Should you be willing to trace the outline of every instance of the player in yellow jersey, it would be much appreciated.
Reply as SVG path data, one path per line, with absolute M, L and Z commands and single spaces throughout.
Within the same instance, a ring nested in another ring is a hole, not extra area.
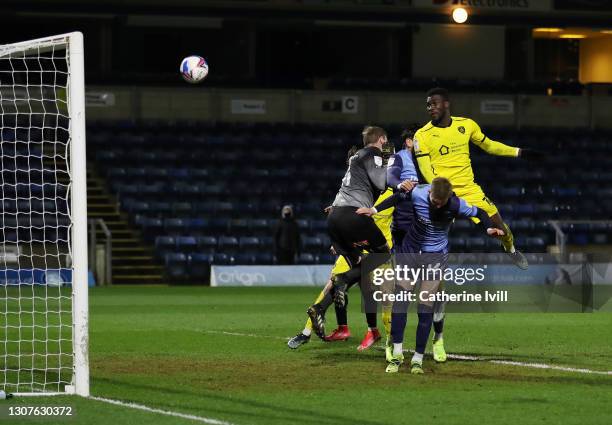
M 455 194 L 470 204 L 486 211 L 497 228 L 503 229 L 506 235 L 499 237 L 505 251 L 509 254 L 515 264 L 522 269 L 528 269 L 528 262 L 524 255 L 515 249 L 512 233 L 501 217 L 496 206 L 484 193 L 481 187 L 475 182 L 470 157 L 470 142 L 492 155 L 511 157 L 522 157 L 528 159 L 536 159 L 542 154 L 532 150 L 513 147 L 492 140 L 485 136 L 476 122 L 468 118 L 451 116 L 449 96 L 447 90 L 440 88 L 434 88 L 427 93 L 427 110 L 432 120 L 417 131 L 414 138 L 415 153 L 421 173 L 429 184 L 437 176 L 445 177 L 451 182 Z
M 325 341 L 342 341 L 348 339 L 350 336 L 347 319 L 346 304 L 343 309 L 336 307 L 336 316 L 338 327 L 330 334 L 325 337 Z M 383 234 L 389 246 L 392 247 L 393 243 L 391 231 L 391 225 L 393 217 L 393 208 L 380 213 L 373 217 L 375 223 Z M 338 256 L 331 273 L 330 278 L 325 286 L 313 304 L 319 303 L 333 288 L 332 277 L 338 274 L 348 271 L 350 268 L 343 256 Z M 296 349 L 310 340 L 310 336 L 312 332 L 312 322 L 310 318 L 306 321 L 304 330 L 299 333 L 288 341 L 289 348 Z M 369 327 L 368 330 L 362 342 L 358 347 L 360 351 L 371 347 L 374 343 L 380 339 L 380 334 L 376 327 Z M 383 305 L 382 317 L 385 330 L 387 335 L 390 335 L 391 308 Z M 389 188 L 379 196 L 375 204 L 377 205 L 393 194 L 393 191 Z M 369 325 L 376 322 L 376 313 L 367 313 Z M 348 153 L 349 159 L 359 148 L 355 146 Z

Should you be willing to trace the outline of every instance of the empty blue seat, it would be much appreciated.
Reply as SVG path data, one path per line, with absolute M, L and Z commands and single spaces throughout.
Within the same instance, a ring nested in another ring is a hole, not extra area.
M 197 218 L 189 220 L 189 226 L 190 230 L 194 232 L 196 234 L 200 234 L 208 229 L 209 225 L 209 221 L 206 219 L 200 218 Z
M 304 236 L 302 238 L 302 246 L 306 249 L 318 249 L 322 247 L 323 246 L 323 242 L 320 238 L 316 237 L 312 237 Z
M 150 205 L 150 209 L 151 213 L 157 214 L 163 216 L 165 216 L 171 214 L 172 210 L 172 205 L 168 202 L 151 202 Z
M 176 245 L 176 241 L 174 237 L 170 236 L 159 236 L 155 238 L 155 245 L 156 249 L 165 250 L 172 250 L 174 249 Z
M 228 230 L 229 224 L 229 219 L 225 218 L 214 218 L 209 221 L 210 230 L 216 233 L 225 232 Z
M 167 253 L 164 257 L 167 275 L 171 278 L 185 278 L 187 275 L 187 258 L 185 254 L 181 253 Z
M 271 236 L 261 236 L 263 237 L 259 237 L 260 242 L 260 246 L 264 248 L 269 248 L 273 247 L 274 243 L 274 238 Z
M 451 237 L 449 238 L 450 248 L 451 252 L 460 252 L 465 249 L 466 245 L 466 239 L 461 237 Z
M 302 219 L 301 219 L 296 220 L 296 221 L 300 230 L 304 231 L 308 231 L 310 227 L 310 224 L 308 220 Z
M 197 238 L 198 244 L 198 249 L 203 252 L 211 252 L 211 253 L 215 251 L 218 244 L 217 239 L 216 237 L 210 236 L 202 236 Z
M 177 249 L 182 252 L 193 252 L 197 249 L 198 245 L 197 238 L 190 236 L 178 236 L 176 240 Z
M 225 253 L 215 253 L 213 259 L 213 264 L 222 265 L 229 265 L 233 264 L 233 257 Z
M 310 253 L 301 253 L 298 257 L 298 264 L 315 264 L 315 257 Z
M 148 242 L 154 238 L 163 231 L 163 222 L 161 219 L 153 218 L 148 218 L 144 217 L 140 223 L 144 237 Z
M 250 253 L 246 252 L 248 253 L 238 253 L 234 255 L 234 264 L 239 265 L 252 265 L 256 263 L 256 256 L 254 253 Z
M 215 212 L 221 214 L 229 214 L 233 212 L 234 208 L 234 207 L 233 203 L 229 202 L 217 202 L 215 206 Z
M 239 242 L 237 238 L 232 236 L 222 236 L 218 238 L 218 246 L 219 250 L 236 250 L 239 246 Z
M 255 249 L 259 247 L 260 246 L 260 242 L 259 238 L 255 237 L 240 237 L 239 242 L 240 248 L 243 249 Z
M 274 257 L 272 253 L 268 252 L 258 252 L 254 255 L 256 255 L 256 263 L 259 264 L 266 265 L 273 264 L 274 260 Z
M 311 220 L 310 225 L 311 223 L 311 228 L 313 232 L 326 232 L 328 228 L 326 220 Z
M 172 204 L 172 213 L 176 216 L 189 216 L 191 212 L 192 208 L 192 207 L 191 203 L 185 202 L 179 202 Z
M 319 264 L 334 264 L 336 260 L 336 257 L 330 253 L 319 254 Z
M 131 178 L 143 178 L 147 176 L 147 172 L 145 168 L 128 168 L 126 171 L 127 176 Z
M 466 240 L 466 248 L 470 250 L 471 251 L 479 252 L 485 249 L 487 243 L 484 237 L 471 237 Z
M 126 208 L 128 212 L 135 214 L 144 214 L 148 212 L 149 212 L 150 208 L 149 203 L 145 202 L 132 202 L 134 203 L 129 203 L 124 207 Z
M 164 220 L 164 227 L 166 231 L 170 234 L 180 234 L 186 231 L 187 228 L 185 220 L 178 218 L 168 218 Z
M 264 219 L 253 219 L 251 220 L 250 221 L 250 227 L 252 231 L 259 232 L 270 232 L 270 224 L 268 220 Z
M 248 231 L 249 227 L 249 223 L 247 219 L 234 219 L 236 220 L 231 220 L 230 224 L 230 228 L 232 233 L 237 234 L 245 233 Z
M 189 267 L 190 275 L 195 278 L 208 278 L 210 273 L 210 265 L 214 262 L 214 257 L 212 254 L 204 253 L 192 253 L 189 257 Z

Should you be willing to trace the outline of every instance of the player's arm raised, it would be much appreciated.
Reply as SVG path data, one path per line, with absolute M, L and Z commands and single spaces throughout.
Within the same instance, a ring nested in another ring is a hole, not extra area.
M 504 144 L 490 139 L 485 135 L 484 135 L 477 122 L 471 121 L 472 127 L 472 132 L 470 136 L 470 141 L 488 153 L 492 155 L 511 157 L 519 157 L 520 148 L 509 146 Z

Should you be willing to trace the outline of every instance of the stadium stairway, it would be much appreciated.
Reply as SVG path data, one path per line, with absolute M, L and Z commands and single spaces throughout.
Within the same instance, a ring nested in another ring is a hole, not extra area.
M 112 234 L 112 268 L 113 284 L 157 284 L 164 283 L 164 268 L 156 262 L 153 251 L 143 240 L 141 232 L 135 229 L 130 225 L 127 215 L 119 211 L 116 199 L 107 191 L 104 179 L 98 176 L 92 163 L 88 163 L 88 186 L 87 190 L 88 212 L 88 219 L 102 218 Z M 103 241 L 105 236 L 98 226 L 96 235 L 99 241 Z

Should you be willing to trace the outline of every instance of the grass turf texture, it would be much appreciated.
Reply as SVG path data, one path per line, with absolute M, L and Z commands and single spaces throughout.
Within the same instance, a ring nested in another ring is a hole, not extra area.
M 322 343 L 313 336 L 310 343 L 293 352 L 286 347 L 286 339 L 303 328 L 306 306 L 318 294 L 315 288 L 114 287 L 93 289 L 90 293 L 90 343 L 91 389 L 93 395 L 142 404 L 152 407 L 227 421 L 238 425 L 257 424 L 347 424 L 430 423 L 549 424 L 609 424 L 612 416 L 612 377 L 484 363 L 452 360 L 439 366 L 426 357 L 424 376 L 411 376 L 405 364 L 398 375 L 385 374 L 384 352 L 378 348 L 361 354 L 355 349 L 366 328 L 355 294 L 348 313 L 353 337 L 345 343 Z M 508 314 L 455 314 L 448 317 L 444 336 L 449 353 L 470 354 L 524 362 L 537 362 L 597 370 L 612 370 L 612 342 L 609 337 L 610 314 Z M 48 398 L 22 398 L 0 401 L 0 405 L 73 405 L 77 415 L 72 421 L 49 420 L 53 423 L 122 424 L 130 423 L 182 424 L 194 422 L 75 397 Z M 405 347 L 413 347 L 415 317 L 410 315 Z M 327 323 L 330 331 L 335 323 L 332 312 Z M 230 335 L 223 332 L 249 334 L 253 336 Z M 21 420 L 11 423 L 41 423 Z

